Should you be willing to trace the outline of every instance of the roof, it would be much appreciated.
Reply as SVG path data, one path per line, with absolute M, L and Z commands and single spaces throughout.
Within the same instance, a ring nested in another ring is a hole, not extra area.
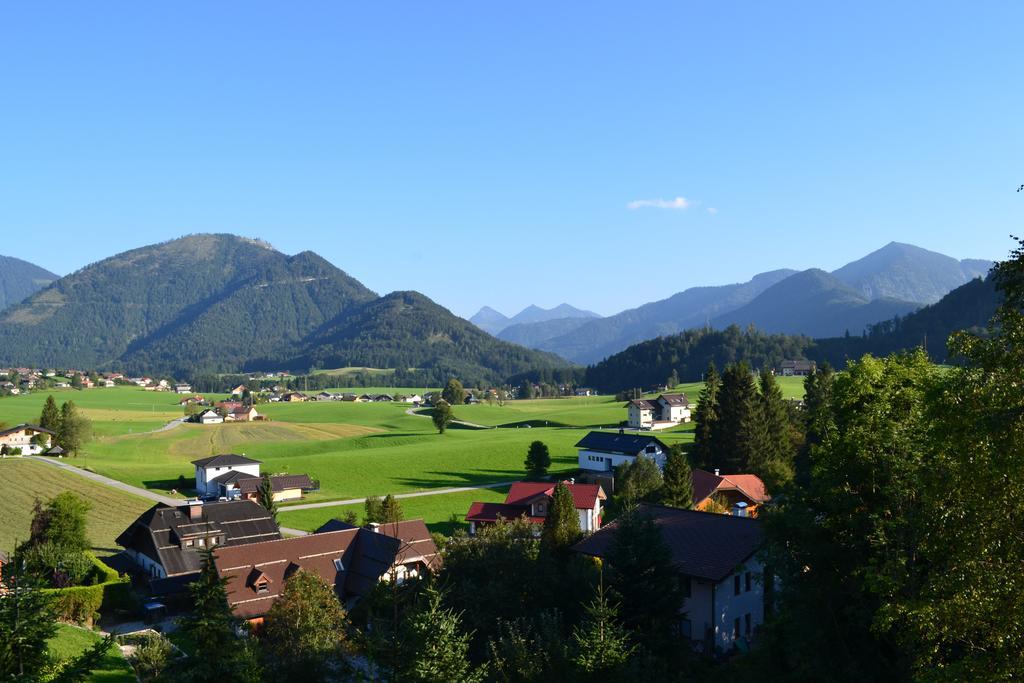
M 365 595 L 395 564 L 421 562 L 434 569 L 440 563 L 437 550 L 422 520 L 410 520 L 393 524 L 381 525 L 375 529 L 340 524 L 340 528 L 304 536 L 218 549 L 215 554 L 215 564 L 221 577 L 227 580 L 228 601 L 238 617 L 253 617 L 265 614 L 283 590 L 286 580 L 299 569 L 313 572 L 334 589 L 340 599 Z M 266 584 L 266 593 L 257 593 L 254 585 L 258 579 Z
M 276 493 L 286 490 L 294 489 L 309 490 L 315 488 L 311 479 L 307 474 L 295 474 L 293 475 L 278 475 L 270 477 L 272 491 Z M 243 495 L 254 493 L 258 490 L 262 481 L 261 477 L 244 476 L 236 482 L 240 490 Z
M 0 436 L 5 435 L 24 430 L 29 430 L 49 434 L 52 436 L 55 435 L 55 432 L 32 424 L 22 423 L 12 427 L 0 430 Z
M 646 399 L 632 399 L 627 406 L 632 405 L 640 409 L 645 410 L 658 410 L 658 405 L 654 401 Z
M 661 394 L 658 399 L 662 399 L 671 406 L 689 406 L 690 403 L 686 394 L 684 393 L 679 393 L 677 394 Z
M 201 517 L 193 522 L 190 517 L 188 504 L 175 507 L 160 503 L 145 512 L 116 539 L 118 545 L 144 554 L 160 563 L 169 577 L 198 572 L 201 567 L 201 555 L 193 548 L 181 548 L 183 539 L 217 533 L 225 537 L 224 546 L 233 546 L 281 538 L 275 519 L 255 501 L 242 500 L 204 503 L 201 507 Z
M 499 517 L 509 521 L 518 519 L 524 515 L 533 523 L 544 523 L 544 517 L 531 517 L 529 507 L 525 505 L 521 505 L 485 502 L 473 502 L 466 515 L 466 520 L 470 522 L 496 522 Z
M 255 464 L 261 464 L 261 461 L 254 460 L 241 455 L 233 454 L 221 454 L 193 461 L 192 464 L 202 468 L 215 467 L 233 466 Z
M 755 518 L 709 513 L 649 504 L 640 504 L 637 513 L 651 516 L 670 549 L 673 565 L 683 574 L 691 577 L 721 582 L 760 549 L 764 538 L 761 522 Z M 574 551 L 593 556 L 605 557 L 618 527 L 618 521 L 614 521 L 572 546 Z
M 726 490 L 737 490 L 755 503 L 760 503 L 768 501 L 770 497 L 762 480 L 754 474 L 717 475 L 698 469 L 694 469 L 692 475 L 694 496 L 693 500 L 695 504 L 699 503 L 712 495 L 717 491 Z
M 659 445 L 663 450 L 668 451 L 668 446 L 655 437 L 646 435 L 634 434 L 628 434 L 621 432 L 609 432 L 591 431 L 575 445 L 575 447 L 598 451 L 631 455 L 636 455 L 642 452 L 648 445 Z
M 509 505 L 527 505 L 540 496 L 553 497 L 555 488 L 557 484 L 548 482 L 515 482 L 511 487 L 506 497 L 505 503 Z M 599 484 L 583 484 L 564 482 L 569 489 L 574 498 L 574 504 L 577 509 L 593 509 L 599 499 L 606 499 L 604 492 Z

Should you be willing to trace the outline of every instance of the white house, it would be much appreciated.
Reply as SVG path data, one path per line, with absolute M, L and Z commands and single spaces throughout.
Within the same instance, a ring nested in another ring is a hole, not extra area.
M 517 519 L 525 515 L 533 524 L 542 525 L 549 511 L 556 484 L 549 482 L 517 482 L 512 485 L 504 503 L 494 503 L 476 502 L 472 503 L 465 518 L 470 525 L 470 534 L 474 535 L 478 526 L 497 522 L 498 517 L 508 520 Z M 607 496 L 599 484 L 581 484 L 568 479 L 565 483 L 573 497 L 575 507 L 579 516 L 581 530 L 585 533 L 591 533 L 598 530 L 601 525 L 602 501 L 606 500 Z
M 195 487 L 198 495 L 220 495 L 220 486 L 217 479 L 221 479 L 232 473 L 236 473 L 250 477 L 260 477 L 260 462 L 237 454 L 222 454 L 201 459 L 191 462 L 195 467 Z
M 757 554 L 763 543 L 763 531 L 757 519 L 674 508 L 641 503 L 636 513 L 651 516 L 671 551 L 673 565 L 682 577 L 685 597 L 680 614 L 680 632 L 698 650 L 722 652 L 730 651 L 739 639 L 752 641 L 764 619 L 763 565 Z M 605 558 L 618 522 L 613 522 L 573 546 L 573 550 L 588 555 Z
M 206 410 L 199 414 L 197 419 L 200 424 L 219 424 L 224 422 L 224 418 L 214 410 Z
M 816 371 L 816 362 L 807 360 L 782 360 L 780 367 L 780 374 L 783 376 L 806 376 L 812 374 Z
M 45 452 L 50 449 L 54 432 L 35 425 L 25 424 L 20 424 L 11 428 L 0 430 L 0 449 L 5 448 L 9 452 L 19 448 L 22 455 L 35 455 Z M 36 441 L 41 443 L 33 443 L 33 439 L 37 437 Z
M 414 394 L 410 396 L 407 396 L 402 400 L 406 403 L 415 404 L 419 404 L 423 403 L 423 397 L 418 394 Z
M 634 429 L 649 429 L 654 430 L 668 428 L 691 420 L 691 412 L 689 400 L 685 393 L 678 394 L 661 394 L 655 399 L 636 399 L 629 402 L 626 406 L 628 410 L 628 425 Z
M 192 391 L 191 385 L 184 383 L 180 383 L 175 385 L 174 390 L 177 394 L 184 394 L 191 393 Z
M 652 458 L 661 470 L 663 469 L 669 448 L 656 437 L 646 435 L 592 431 L 575 445 L 579 449 L 578 462 L 580 469 L 593 472 L 613 472 L 616 467 L 627 462 L 631 463 L 641 456 Z

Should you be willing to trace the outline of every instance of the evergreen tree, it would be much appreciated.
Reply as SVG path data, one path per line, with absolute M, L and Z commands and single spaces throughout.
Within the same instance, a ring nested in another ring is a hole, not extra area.
M 384 521 L 383 501 L 378 497 L 372 496 L 366 498 L 364 502 L 364 508 L 365 512 L 364 521 L 364 525 L 375 523 L 380 523 Z
M 476 683 L 483 680 L 485 671 L 472 668 L 469 658 L 470 635 L 461 630 L 461 614 L 442 606 L 443 594 L 430 586 L 425 593 L 425 604 L 410 617 L 407 626 L 410 651 L 405 660 L 403 680 L 437 683 L 456 681 L 463 683 Z
M 442 391 L 442 398 L 450 405 L 463 405 L 466 398 L 466 392 L 462 384 L 458 379 L 453 378 L 448 381 L 446 386 Z
M 396 523 L 403 520 L 403 511 L 399 502 L 392 494 L 387 494 L 381 503 L 381 509 L 380 513 L 381 523 Z
M 677 371 L 674 367 L 669 377 L 666 384 L 669 389 L 673 389 L 680 384 L 680 378 Z
M 695 430 L 694 435 L 694 453 L 697 466 L 706 469 L 713 469 L 714 465 L 713 442 L 713 435 L 718 417 L 718 394 L 722 383 L 713 361 L 708 366 L 705 375 L 705 383 L 700 393 L 697 406 L 694 413 Z
M 300 570 L 287 579 L 282 595 L 275 601 L 268 614 L 261 640 L 266 668 L 272 680 L 304 682 L 328 679 L 342 658 L 348 624 L 347 617 L 333 589 L 327 586 L 317 575 L 305 570 Z
M 439 433 L 443 434 L 453 419 L 453 415 L 451 405 L 446 401 L 440 400 L 435 403 L 432 412 L 432 421 Z
M 758 420 L 757 429 L 759 433 L 756 450 L 751 455 L 750 470 L 764 481 L 769 492 L 777 492 L 785 485 L 792 481 L 794 474 L 794 460 L 792 428 L 788 409 L 779 386 L 773 373 L 768 370 L 763 370 L 760 376 L 758 400 Z
M 621 598 L 621 614 L 626 627 L 641 634 L 641 641 L 655 651 L 673 640 L 672 630 L 678 619 L 684 598 L 677 570 L 673 567 L 671 553 L 653 519 L 639 509 L 633 508 L 625 511 L 619 519 L 606 558 L 612 569 L 612 588 Z
M 53 604 L 53 595 L 43 590 L 44 586 L 38 578 L 25 571 L 20 553 L 15 553 L 11 560 L 3 565 L 0 575 L 0 585 L 4 585 L 5 591 L 0 598 L 0 680 L 27 681 L 39 680 L 48 662 L 47 640 L 56 634 L 57 627 Z
M 628 633 L 620 624 L 618 606 L 610 602 L 605 594 L 603 575 L 597 586 L 595 598 L 585 608 L 585 615 L 581 623 L 573 629 L 572 640 L 574 655 L 572 659 L 584 677 L 602 680 L 622 669 L 636 649 Z
M 261 478 L 260 484 L 257 490 L 257 502 L 268 511 L 275 521 L 277 520 L 278 506 L 274 498 L 274 494 L 271 476 L 265 472 Z
M 536 440 L 530 444 L 524 465 L 528 476 L 532 478 L 540 479 L 545 477 L 551 464 L 551 459 L 548 447 L 542 441 Z
M 579 517 L 572 494 L 565 482 L 559 482 L 555 487 L 544 525 L 542 536 L 545 545 L 552 550 L 563 551 L 578 540 L 582 535 Z
M 663 478 L 664 482 L 661 491 L 661 498 L 663 503 L 669 506 L 690 509 L 693 503 L 693 486 L 692 471 L 687 457 L 680 444 L 672 444 L 664 467 Z
M 834 373 L 830 365 L 825 363 L 807 377 L 804 382 L 805 395 L 804 400 L 804 417 L 806 436 L 805 442 L 796 457 L 795 468 L 797 483 L 804 487 L 809 486 L 811 475 L 812 450 L 829 437 L 835 428 L 832 401 Z
M 60 418 L 61 414 L 52 395 L 49 395 L 44 404 L 39 420 L 39 426 L 59 434 L 60 431 Z
M 532 381 L 527 379 L 522 382 L 517 397 L 520 399 L 530 399 L 534 398 L 534 385 Z
M 759 444 L 756 388 L 750 367 L 744 362 L 727 366 L 722 377 L 722 384 L 718 396 L 719 415 L 712 428 L 712 454 L 711 467 L 716 468 L 727 474 L 745 473 L 756 456 L 756 450 Z
M 213 558 L 212 548 L 202 549 L 202 568 L 196 581 L 189 585 L 189 591 L 192 601 L 192 612 L 179 620 L 180 626 L 183 633 L 193 645 L 191 656 L 183 660 L 179 678 L 200 683 L 219 683 L 225 681 L 255 681 L 260 679 L 252 648 L 235 634 L 237 623 L 227 602 L 226 580 L 219 577 Z
M 62 405 L 59 424 L 60 428 L 57 437 L 57 441 L 65 451 L 76 456 L 81 449 L 92 438 L 92 428 L 91 421 L 80 413 L 72 401 L 67 401 Z

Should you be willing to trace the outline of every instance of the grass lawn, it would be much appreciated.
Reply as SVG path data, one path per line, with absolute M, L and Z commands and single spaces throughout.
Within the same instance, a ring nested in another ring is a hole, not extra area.
M 95 552 L 102 556 L 112 554 L 120 550 L 113 541 L 139 514 L 153 505 L 150 501 L 99 484 L 46 464 L 17 458 L 0 459 L 0 479 L 4 484 L 4 491 L 0 499 L 0 550 L 11 552 L 15 544 L 28 538 L 33 506 L 35 498 L 46 500 L 64 491 L 71 490 L 91 502 L 92 508 L 88 516 L 88 533 Z
M 424 496 L 399 500 L 405 519 L 423 519 L 431 531 L 449 535 L 459 528 L 469 529 L 464 517 L 471 503 L 476 501 L 491 502 L 504 502 L 508 487 L 497 489 L 481 489 L 465 492 Z M 364 505 L 357 505 L 337 506 L 289 512 L 283 507 L 279 513 L 279 521 L 282 525 L 308 531 L 313 531 L 331 518 L 340 518 L 350 510 L 355 512 L 361 523 L 364 513 Z M 459 520 L 453 523 L 451 518 L 454 513 Z
M 48 395 L 52 394 L 58 404 L 71 400 L 92 420 L 95 434 L 99 437 L 145 431 L 157 428 L 182 415 L 184 411 L 178 405 L 181 396 L 168 392 L 149 392 L 137 387 L 118 386 L 110 388 L 96 388 L 83 390 L 63 389 L 45 389 L 24 395 L 0 398 L 0 421 L 12 425 L 25 422 L 32 423 L 38 422 L 42 407 Z
M 59 660 L 70 659 L 76 657 L 101 639 L 100 635 L 87 630 L 64 624 L 59 624 L 57 634 L 48 643 L 48 648 L 52 657 Z M 102 668 L 93 670 L 88 680 L 92 682 L 105 683 L 134 683 L 136 679 L 134 671 L 115 646 L 108 653 L 102 664 Z

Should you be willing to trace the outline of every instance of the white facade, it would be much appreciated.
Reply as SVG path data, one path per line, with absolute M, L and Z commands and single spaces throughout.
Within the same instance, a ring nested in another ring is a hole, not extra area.
M 642 408 L 630 402 L 628 409 L 628 425 L 634 429 L 641 429 L 645 427 L 649 427 L 654 421 L 653 411 L 648 408 Z
M 127 555 L 153 579 L 162 578 L 166 578 L 166 572 L 161 564 L 147 555 L 138 551 L 129 548 L 122 551 Z
M 195 471 L 196 490 L 201 495 L 219 495 L 219 487 L 218 483 L 210 483 L 214 479 L 230 472 L 238 472 L 255 477 L 260 477 L 260 463 L 252 463 L 229 466 L 210 466 L 206 467 L 196 466 Z
M 730 651 L 738 638 L 752 639 L 754 633 L 764 620 L 763 566 L 759 561 L 752 559 L 718 584 L 695 579 L 690 580 L 690 595 L 684 602 L 683 610 L 686 614 L 683 631 L 694 643 L 703 643 L 713 628 L 713 647 L 718 650 Z
M 577 508 L 580 522 L 581 531 L 584 533 L 591 533 L 600 529 L 600 519 L 601 503 L 600 498 L 596 499 L 594 507 L 590 509 L 583 509 Z
M 200 415 L 199 420 L 201 424 L 219 424 L 224 422 L 224 418 L 212 410 L 207 410 Z
M 36 455 L 44 452 L 50 448 L 52 440 L 50 435 L 28 426 L 22 426 L 11 429 L 8 433 L 0 435 L 0 446 L 7 446 L 8 450 L 21 449 L 21 455 Z M 42 434 L 45 438 L 45 443 L 40 445 L 33 444 L 31 439 L 38 434 Z
M 579 469 L 598 472 L 611 472 L 620 465 L 627 462 L 631 463 L 639 456 L 581 449 L 578 456 Z M 652 458 L 661 470 L 665 467 L 666 454 L 661 447 L 656 444 L 652 444 L 645 449 L 643 456 Z

